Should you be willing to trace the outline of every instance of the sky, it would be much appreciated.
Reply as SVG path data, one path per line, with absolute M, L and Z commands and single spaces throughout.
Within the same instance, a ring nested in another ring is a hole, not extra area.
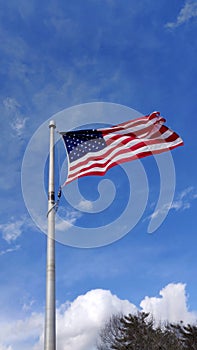
M 184 145 L 163 156 L 151 157 L 132 162 L 124 167 L 114 167 L 103 177 L 85 177 L 65 187 L 57 215 L 56 272 L 57 346 L 58 350 L 95 350 L 99 330 L 112 314 L 122 312 L 126 314 L 140 310 L 152 313 L 156 321 L 195 323 L 197 318 L 196 283 L 196 249 L 197 243 L 196 220 L 197 194 L 195 153 L 196 147 L 196 106 L 197 2 L 192 0 L 155 1 L 147 0 L 109 0 L 39 1 L 11 0 L 7 2 L 0 0 L 0 118 L 1 122 L 0 159 L 1 166 L 0 185 L 0 350 L 41 350 L 43 346 L 43 335 L 45 304 L 45 282 L 46 236 L 42 231 L 46 226 L 48 151 L 49 136 L 48 123 L 51 118 L 55 120 L 59 131 L 88 126 L 111 125 L 131 119 L 137 115 L 146 115 L 154 111 L 160 111 L 167 121 L 167 125 L 177 132 L 184 141 Z M 66 155 L 58 133 L 56 133 L 56 187 L 66 179 Z M 165 201 L 157 205 L 161 192 Z M 156 220 L 151 231 L 150 224 L 152 219 Z

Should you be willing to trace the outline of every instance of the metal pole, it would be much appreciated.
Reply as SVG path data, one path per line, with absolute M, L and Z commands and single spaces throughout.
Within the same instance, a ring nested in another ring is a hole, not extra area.
M 45 321 L 45 329 L 44 346 L 44 350 L 56 350 L 56 316 L 55 293 L 55 210 L 54 206 L 55 202 L 55 189 L 54 178 L 55 180 L 54 171 L 54 130 L 56 126 L 54 121 L 50 121 L 49 125 L 50 131 L 50 142 L 49 165 L 49 176 L 48 199 L 48 225 L 47 248 L 46 275 L 46 298 Z

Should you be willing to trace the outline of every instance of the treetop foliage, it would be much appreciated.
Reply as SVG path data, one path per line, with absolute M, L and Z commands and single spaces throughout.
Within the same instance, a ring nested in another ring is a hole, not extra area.
M 155 326 L 155 323 L 153 319 L 148 313 L 138 312 L 137 314 L 121 315 L 113 315 L 100 331 L 97 347 L 98 350 L 197 350 L 197 325 L 184 325 L 182 321 L 178 324 L 168 324 L 159 326 Z

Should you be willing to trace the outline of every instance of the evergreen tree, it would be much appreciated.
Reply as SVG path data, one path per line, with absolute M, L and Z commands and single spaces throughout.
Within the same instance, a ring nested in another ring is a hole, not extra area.
M 183 345 L 183 348 L 187 350 L 197 350 L 197 326 L 188 324 L 189 325 L 184 325 L 182 321 L 180 324 L 172 324 L 168 327 L 172 329 L 173 329 L 174 332 L 179 339 Z
M 186 332 L 185 328 L 178 329 L 171 325 L 166 327 L 155 327 L 153 320 L 148 313 L 139 312 L 135 315 L 122 316 L 118 315 L 112 317 L 101 330 L 97 347 L 98 350 L 168 350 L 183 350 L 187 349 L 193 350 L 197 348 L 192 348 L 185 347 L 186 345 L 186 335 L 181 333 Z M 190 328 L 188 331 L 187 329 L 187 334 L 191 334 Z M 192 330 L 192 334 L 195 332 Z

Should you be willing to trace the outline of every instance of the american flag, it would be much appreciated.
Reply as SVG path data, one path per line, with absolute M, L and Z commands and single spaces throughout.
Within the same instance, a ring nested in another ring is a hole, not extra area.
M 183 145 L 183 140 L 173 131 L 163 124 L 167 121 L 162 117 L 161 117 L 159 112 L 153 112 L 152 114 L 122 123 L 118 125 L 107 128 L 98 129 L 76 130 L 78 131 L 61 132 L 65 144 L 68 157 L 68 176 L 65 185 L 76 179 L 84 176 L 93 175 L 103 175 L 111 168 L 115 165 L 151 155 L 168 151 L 176 147 Z

